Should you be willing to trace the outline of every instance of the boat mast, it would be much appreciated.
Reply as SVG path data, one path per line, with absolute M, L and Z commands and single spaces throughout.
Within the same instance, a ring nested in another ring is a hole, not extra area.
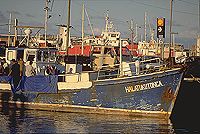
M 45 46 L 47 46 L 47 27 L 48 17 L 48 13 L 49 7 L 48 6 L 49 0 L 45 0 L 45 9 L 44 7 L 45 13 L 45 22 L 44 26 L 45 38 Z
M 130 21 L 130 25 L 129 28 L 130 32 L 131 46 L 131 56 L 133 53 L 133 38 L 134 32 L 133 23 L 133 19 L 131 19 Z
M 199 22 L 198 27 L 198 32 L 197 35 L 198 33 L 197 38 L 196 53 L 196 56 L 200 56 L 200 0 L 199 1 L 198 14 L 198 18 L 199 18 L 198 22 L 199 20 L 198 24 Z
M 173 66 L 173 63 L 171 57 L 172 57 L 171 52 L 172 51 L 171 48 L 172 47 L 171 42 L 172 26 L 172 5 L 173 7 L 172 3 L 173 5 L 173 0 L 170 0 L 170 28 L 169 32 L 170 30 L 169 37 L 170 35 L 169 40 L 169 62 L 170 66 Z
M 136 32 L 135 30 L 136 39 L 135 40 L 137 44 L 138 38 L 138 29 L 137 22 L 135 26 Z
M 123 71 L 122 58 L 122 43 L 121 38 L 119 42 L 120 48 L 120 76 L 123 76 Z
M 10 41 L 11 29 L 12 17 L 12 13 L 10 13 L 9 19 L 8 30 L 9 34 L 8 32 L 8 46 L 10 46 Z
M 68 13 L 67 26 L 67 31 L 66 44 L 66 51 L 68 56 L 68 52 L 69 40 L 69 36 L 70 22 L 70 12 L 71 8 L 70 10 L 71 6 L 71 0 L 68 0 Z
M 200 37 L 200 0 L 199 1 L 198 14 L 199 21 L 198 24 L 199 22 L 198 27 L 198 37 Z
M 147 45 L 147 12 L 145 12 L 144 17 L 144 40 L 145 52 L 145 56 L 147 53 L 147 48 L 148 50 Z
M 89 23 L 92 34 L 94 39 L 95 39 L 94 31 L 92 27 L 92 25 L 89 18 L 86 8 L 85 7 L 85 12 Z
M 82 11 L 82 49 L 81 47 L 82 51 L 82 55 L 83 55 L 83 51 L 84 41 L 84 9 L 85 11 L 84 6 L 84 2 L 83 0 Z
M 18 21 L 19 20 L 15 19 L 14 26 L 15 26 L 14 31 L 15 36 L 14 37 L 14 45 L 16 46 L 17 37 L 18 31 L 17 29 Z M 19 44 L 18 43 L 18 45 L 19 45 Z
M 109 26 L 109 22 L 108 19 L 109 21 L 108 11 L 107 9 L 107 11 L 105 21 L 106 22 L 105 27 L 105 32 L 108 32 L 108 26 L 109 28 L 108 24 Z
M 144 35 L 145 45 L 146 43 L 146 39 L 147 35 L 146 30 L 146 24 L 147 12 L 145 12 L 144 21 Z

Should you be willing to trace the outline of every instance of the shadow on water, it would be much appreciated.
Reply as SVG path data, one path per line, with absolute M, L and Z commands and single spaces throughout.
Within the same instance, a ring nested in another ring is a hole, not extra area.
M 176 131 L 179 132 L 183 131 L 186 132 L 200 132 L 199 124 L 200 110 L 198 107 L 199 107 L 200 97 L 200 84 L 198 83 L 194 84 L 196 82 L 193 82 L 193 84 L 187 82 L 184 82 L 178 95 L 177 98 L 174 108 L 172 112 L 171 120 Z
M 57 112 L 40 111 L 30 110 L 26 110 L 23 114 L 16 110 L 13 114 L 7 115 L 9 116 L 7 122 L 12 123 L 12 125 L 8 125 L 9 131 L 13 133 L 15 132 L 18 133 L 139 133 L 143 134 L 150 133 L 148 134 L 156 133 L 160 134 L 173 133 L 172 125 L 169 120 L 165 120 L 156 118 L 156 119 L 127 116 L 108 115 L 88 114 L 67 113 Z M 11 128 L 15 126 L 15 129 Z
M 0 129 L 0 133 L 33 133 L 31 132 L 37 133 L 42 132 L 51 133 L 55 133 L 55 130 L 54 121 L 49 120 L 42 117 L 41 118 L 43 119 L 41 119 L 34 115 L 29 114 L 29 111 L 32 111 L 26 109 L 24 103 L 23 103 L 26 100 L 22 94 L 17 94 L 14 96 L 9 92 L 1 92 L 0 96 L 3 101 L 0 102 L 0 123 L 1 121 Z M 20 100 L 22 102 L 20 105 L 16 103 L 8 103 L 11 99 L 15 101 Z M 31 127 L 31 122 L 34 122 L 32 121 L 37 121 L 36 126 L 39 126 L 37 127 Z M 46 129 L 47 127 L 48 129 L 48 130 Z
M 9 92 L 2 92 L 1 95 L 1 100 L 3 100 L 0 105 L 1 105 L 1 109 L 0 110 L 2 114 L 7 116 L 8 121 L 9 122 L 7 127 L 9 128 L 11 134 L 12 133 L 16 133 L 17 131 L 17 124 L 18 126 L 16 119 L 16 113 L 18 113 L 19 117 L 22 118 L 24 117 L 24 113 L 25 109 L 23 103 L 19 106 L 18 107 L 16 103 L 13 103 L 11 104 L 7 102 L 10 101 L 12 97 L 12 94 Z
M 148 133 L 160 133 L 158 134 L 167 133 L 173 133 L 173 129 L 171 124 L 169 120 L 164 120 L 156 118 L 135 117 L 131 116 L 127 116 L 109 115 L 89 115 L 87 122 L 85 125 L 88 126 L 87 132 L 94 133 L 137 133 L 143 133 L 141 134 Z

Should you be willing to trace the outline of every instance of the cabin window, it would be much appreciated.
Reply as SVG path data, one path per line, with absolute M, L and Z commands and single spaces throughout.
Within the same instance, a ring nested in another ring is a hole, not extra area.
M 48 52 L 46 51 L 43 52 L 44 61 L 48 62 Z
M 17 50 L 17 60 L 19 60 L 21 58 L 23 61 L 24 51 L 25 50 Z
M 37 51 L 29 50 L 27 51 L 26 52 L 26 61 L 35 61 L 36 59 L 35 60 L 36 52 Z
M 35 55 L 28 55 L 27 57 L 27 61 L 34 61 L 35 57 Z
M 115 48 L 115 52 L 117 55 L 118 57 L 120 55 L 120 51 L 119 48 Z
M 41 61 L 41 56 L 42 54 L 41 53 L 43 52 L 39 51 L 37 54 L 37 60 L 40 61 Z
M 51 62 L 55 62 L 56 58 L 56 52 L 50 51 L 52 52 L 48 52 L 50 53 L 49 58 L 50 63 Z
M 13 52 L 12 51 L 8 51 L 7 56 L 8 54 L 7 59 L 8 61 L 9 59 L 9 61 L 13 59 Z
M 105 48 L 104 53 L 105 54 L 107 54 L 110 50 L 107 48 Z
M 100 54 L 101 53 L 101 49 L 97 47 L 94 47 L 93 50 L 93 54 Z
M 55 62 L 56 56 L 56 52 L 48 51 L 43 51 L 43 60 L 46 62 Z
M 111 54 L 112 53 L 111 50 L 112 52 L 111 48 L 105 48 L 104 53 L 105 54 Z
M 47 62 L 55 62 L 56 60 L 56 52 L 54 51 L 39 51 L 37 54 L 37 60 L 39 61 L 41 61 L 44 62 L 42 61 Z
M 111 37 L 116 37 L 116 34 L 111 34 Z
M 6 50 L 5 47 L 0 47 L 0 57 L 5 57 Z

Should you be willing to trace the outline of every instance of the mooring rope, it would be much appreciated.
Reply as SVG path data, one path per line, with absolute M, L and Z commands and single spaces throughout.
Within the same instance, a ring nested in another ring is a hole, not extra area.
M 192 74 L 190 74 L 194 80 L 194 81 L 198 81 L 196 82 L 200 83 L 199 79 L 194 77 Z

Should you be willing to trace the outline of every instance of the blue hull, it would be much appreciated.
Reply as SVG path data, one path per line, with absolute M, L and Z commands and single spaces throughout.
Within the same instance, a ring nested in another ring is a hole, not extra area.
M 39 76 L 33 80 L 29 79 L 25 79 L 23 92 L 18 93 L 14 94 L 16 100 L 27 102 L 45 103 L 52 104 L 64 104 L 80 106 L 98 107 L 105 108 L 117 109 L 132 110 L 146 111 L 155 112 L 167 112 L 171 113 L 179 89 L 183 74 L 184 73 L 177 69 L 171 71 L 161 72 L 138 76 L 119 78 L 110 79 L 102 80 L 98 80 L 93 82 L 93 87 L 88 89 L 66 90 L 59 91 L 59 89 L 55 90 L 57 77 L 53 76 Z M 47 82 L 49 81 L 50 84 L 42 85 L 42 90 L 38 86 L 39 86 L 38 82 L 41 79 Z M 35 85 L 30 83 L 37 83 L 37 87 L 38 88 L 33 89 Z M 54 79 L 54 85 L 51 84 Z M 1 92 L 1 94 L 5 94 L 5 92 Z
M 135 110 L 154 111 L 160 111 L 171 112 L 179 89 L 183 74 L 178 71 L 173 71 L 175 72 L 170 72 L 163 74 L 161 73 L 149 75 L 145 75 L 140 77 L 134 77 L 126 79 L 120 79 L 112 81 L 105 81 L 97 82 L 96 85 L 96 90 L 98 98 L 97 100 L 97 104 L 103 106 L 101 107 L 116 108 Z

